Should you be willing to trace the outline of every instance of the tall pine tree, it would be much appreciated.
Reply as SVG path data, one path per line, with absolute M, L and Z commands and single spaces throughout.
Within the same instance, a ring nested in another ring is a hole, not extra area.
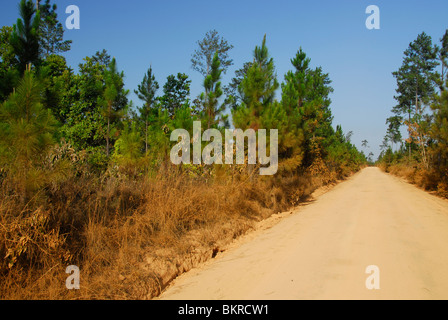
M 434 121 L 431 128 L 431 137 L 434 141 L 432 148 L 433 157 L 432 157 L 435 168 L 440 176 L 445 182 L 448 181 L 448 89 L 443 89 L 435 100 L 431 107 L 434 112 Z M 447 79 L 444 88 L 448 88 L 448 81 Z
M 411 156 L 411 145 L 414 141 L 416 136 L 423 141 L 422 137 L 423 133 L 419 131 L 420 123 L 423 117 L 424 107 L 429 101 L 429 99 L 434 92 L 434 86 L 437 79 L 433 69 L 439 64 L 436 59 L 437 49 L 432 43 L 432 38 L 423 32 L 419 34 L 416 40 L 411 43 L 404 53 L 402 66 L 396 71 L 392 73 L 397 81 L 397 87 L 396 91 L 398 95 L 394 97 L 398 103 L 392 110 L 397 116 L 407 116 L 406 124 L 408 125 L 409 137 L 408 141 L 409 159 Z M 425 145 L 420 144 L 423 160 L 426 158 Z
M 39 40 L 40 16 L 39 10 L 37 12 L 32 1 L 28 0 L 21 0 L 19 5 L 20 17 L 14 27 L 10 40 L 10 42 L 13 48 L 18 61 L 18 69 L 22 74 L 26 69 L 28 64 L 38 65 L 39 59 Z
M 177 76 L 169 75 L 165 84 L 163 87 L 163 91 L 164 95 L 159 98 L 163 109 L 168 111 L 169 115 L 174 118 L 176 111 L 182 108 L 186 104 L 188 104 L 189 100 L 191 80 L 188 79 L 188 75 L 182 73 L 178 73 Z
M 109 65 L 104 74 L 105 85 L 103 94 L 100 98 L 100 104 L 102 107 L 101 112 L 103 116 L 107 122 L 107 130 L 105 135 L 106 141 L 106 153 L 108 157 L 110 155 L 111 125 L 112 121 L 119 119 L 124 116 L 125 109 L 120 108 L 118 101 L 121 94 L 127 95 L 127 91 L 123 91 L 123 80 L 124 76 L 123 72 L 118 72 L 117 67 L 116 60 L 117 59 L 113 58 Z
M 222 113 L 226 107 L 226 103 L 219 105 L 219 100 L 223 93 L 221 86 L 221 75 L 222 69 L 220 68 L 221 64 L 219 58 L 218 52 L 216 52 L 213 58 L 210 71 L 206 77 L 204 81 L 204 86 L 205 92 L 201 94 L 200 98 L 202 102 L 204 115 L 207 123 L 207 129 L 215 128 L 219 122 L 226 122 L 227 117 L 222 115 Z
M 48 177 L 40 168 L 43 159 L 49 149 L 54 144 L 54 133 L 56 129 L 56 120 L 49 109 L 46 109 L 42 103 L 42 97 L 43 87 L 41 82 L 33 75 L 31 71 L 26 70 L 15 91 L 9 98 L 0 108 L 0 166 L 8 170 L 16 185 L 22 195 L 22 201 L 25 203 L 29 199 L 30 193 L 37 187 L 44 184 Z
M 210 74 L 215 53 L 218 53 L 218 57 L 221 62 L 221 67 L 224 74 L 226 73 L 227 68 L 233 65 L 233 60 L 229 58 L 228 51 L 234 48 L 225 39 L 220 36 L 216 30 L 209 30 L 206 34 L 203 40 L 197 42 L 199 47 L 194 53 L 191 58 L 192 68 L 200 73 L 205 77 L 206 77 Z
M 143 101 L 143 106 L 139 109 L 140 115 L 145 124 L 145 152 L 149 151 L 148 150 L 148 128 L 152 117 L 156 116 L 157 112 L 154 105 L 157 100 L 156 93 L 159 88 L 159 84 L 155 79 L 155 77 L 152 72 L 151 66 L 143 78 L 142 84 L 138 85 L 138 90 L 133 91 L 137 94 L 139 99 Z
M 301 128 L 304 136 L 304 165 L 309 166 L 316 160 L 320 161 L 324 155 L 323 150 L 327 148 L 329 142 L 325 140 L 333 134 L 333 130 L 331 126 L 332 118 L 331 111 L 329 107 L 331 102 L 329 95 L 333 90 L 330 85 L 331 83 L 328 74 L 323 73 L 322 68 L 311 69 L 310 66 L 311 59 L 307 57 L 306 53 L 300 48 L 291 62 L 294 67 L 294 71 L 289 71 L 285 76 L 285 82 L 282 86 L 283 90 L 282 101 L 294 126 Z
M 56 4 L 51 5 L 50 0 L 46 0 L 42 5 L 39 0 L 37 0 L 37 7 L 40 13 L 41 22 L 39 28 L 39 53 L 41 58 L 44 59 L 50 55 L 57 54 L 69 51 L 71 46 L 72 40 L 63 40 L 64 34 L 64 29 L 62 24 L 58 20 L 57 14 L 56 12 L 57 8 Z
M 256 130 L 261 128 L 261 117 L 264 111 L 270 104 L 274 102 L 275 92 L 279 86 L 276 75 L 273 58 L 270 57 L 266 43 L 266 34 L 260 47 L 256 46 L 254 53 L 254 59 L 245 76 L 240 83 L 239 90 L 241 94 L 242 104 L 235 109 L 232 113 L 235 126 L 242 129 L 252 128 Z
M 440 39 L 441 43 L 441 46 L 439 50 L 439 58 L 441 66 L 441 82 L 439 86 L 440 86 L 441 90 L 442 90 L 444 85 L 445 85 L 446 76 L 448 72 L 448 28 L 445 32 L 444 36 Z

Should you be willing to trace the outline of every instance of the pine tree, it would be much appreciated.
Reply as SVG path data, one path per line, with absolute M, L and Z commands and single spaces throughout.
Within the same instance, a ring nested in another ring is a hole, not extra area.
M 240 90 L 240 85 L 242 81 L 245 77 L 249 68 L 250 68 L 253 62 L 246 62 L 241 69 L 235 70 L 235 76 L 228 85 L 223 87 L 223 90 L 226 96 L 227 103 L 231 108 L 232 110 L 236 109 L 238 105 L 242 103 L 242 94 Z
M 446 89 L 439 93 L 431 107 L 434 112 L 434 121 L 432 125 L 430 134 L 434 142 L 432 147 L 433 159 L 433 163 L 438 172 L 447 183 L 448 179 L 448 90 Z M 448 88 L 448 80 L 446 80 L 445 87 Z
M 221 64 L 219 58 L 218 52 L 216 52 L 213 59 L 211 66 L 210 73 L 206 77 L 204 81 L 204 86 L 205 92 L 201 94 L 200 98 L 202 102 L 203 106 L 203 110 L 207 124 L 207 129 L 215 128 L 218 123 L 226 121 L 227 117 L 221 115 L 226 107 L 225 103 L 220 105 L 219 104 L 219 100 L 223 93 L 221 86 L 221 74 L 222 70 L 220 67 Z
M 130 173 L 135 173 L 135 170 L 138 165 L 138 162 L 142 155 L 142 145 L 143 139 L 136 125 L 136 121 L 131 123 L 126 123 L 120 137 L 115 144 L 115 153 L 114 155 L 119 164 L 126 170 Z
M 164 109 L 158 104 L 155 110 L 156 114 L 148 129 L 148 151 L 147 156 L 150 156 L 158 160 L 165 158 L 169 155 L 170 145 L 170 140 L 169 133 L 173 130 L 179 128 L 188 129 L 183 126 L 174 127 L 173 122 L 167 110 Z
M 441 91 L 443 88 L 444 83 L 445 85 L 445 78 L 448 72 L 448 28 L 445 32 L 444 36 L 440 39 L 441 43 L 441 46 L 439 50 L 439 57 L 440 63 L 442 67 L 441 72 L 441 77 L 440 75 L 441 81 L 440 85 Z
M 386 120 L 386 124 L 388 124 L 387 134 L 387 138 L 392 144 L 392 150 L 393 148 L 395 143 L 397 143 L 401 142 L 402 136 L 400 131 L 400 127 L 403 120 L 401 116 L 391 116 Z
M 309 66 L 311 59 L 307 57 L 305 53 L 302 50 L 302 48 L 300 48 L 295 57 L 290 60 L 295 69 L 294 71 L 289 71 L 285 76 L 285 81 L 294 87 L 296 92 L 297 101 L 295 103 L 296 108 L 302 108 L 304 103 L 307 99 L 307 96 L 311 90 L 312 83 L 312 79 L 310 74 L 310 70 Z
M 425 104 L 427 104 L 429 99 L 434 92 L 434 85 L 436 81 L 436 75 L 433 69 L 439 64 L 436 60 L 437 49 L 432 43 L 431 37 L 422 32 L 409 46 L 404 53 L 403 63 L 399 70 L 392 73 L 397 80 L 397 87 L 396 91 L 398 95 L 394 97 L 398 103 L 392 110 L 396 115 L 401 116 L 407 115 L 408 118 L 406 122 L 408 126 L 409 136 L 408 142 L 409 158 L 411 157 L 411 144 L 414 140 L 412 136 L 412 127 L 416 127 L 417 135 L 422 142 L 423 140 L 423 134 L 419 128 L 419 123 L 422 119 Z M 421 144 L 422 159 L 426 163 L 426 156 L 425 145 Z
M 50 0 L 46 0 L 44 4 L 40 4 L 37 0 L 37 6 L 40 13 L 41 20 L 39 28 L 39 53 L 41 58 L 44 59 L 50 55 L 57 54 L 69 51 L 71 46 L 72 40 L 63 41 L 64 33 L 64 29 L 62 25 L 58 20 L 56 11 L 58 6 L 55 4 L 51 5 Z
M 56 121 L 49 109 L 46 109 L 42 103 L 42 96 L 43 86 L 33 75 L 28 69 L 15 91 L 9 98 L 0 108 L 0 166 L 8 168 L 18 187 L 22 193 L 24 203 L 28 199 L 29 191 L 32 191 L 35 187 L 43 184 L 46 176 L 39 168 L 40 163 L 48 150 L 54 143 L 53 135 L 56 129 Z
M 102 114 L 107 121 L 107 131 L 105 136 L 106 140 L 106 153 L 108 157 L 110 154 L 111 125 L 112 120 L 123 117 L 124 113 L 124 109 L 117 109 L 117 101 L 120 97 L 120 93 L 122 93 L 123 84 L 123 80 L 124 74 L 118 72 L 115 58 L 113 58 L 108 67 L 104 75 L 105 82 L 105 86 L 103 94 L 100 98 L 100 104 L 102 107 Z M 126 91 L 125 95 L 128 93 Z
M 268 129 L 278 129 L 278 124 L 284 122 L 284 114 L 277 104 L 279 103 L 274 103 L 275 93 L 279 86 L 276 76 L 275 68 L 273 58 L 270 57 L 266 44 L 266 36 L 265 34 L 261 46 L 256 46 L 254 52 L 254 59 L 241 82 L 239 87 L 242 103 L 232 110 L 233 122 L 235 127 L 243 130 L 252 129 L 256 131 L 261 128 Z M 254 165 L 249 164 L 247 168 L 250 175 L 254 169 Z M 280 116 L 279 119 L 274 118 L 274 115 Z
M 220 36 L 216 30 L 209 30 L 206 34 L 203 40 L 197 42 L 199 49 L 195 50 L 191 60 L 192 68 L 200 73 L 205 77 L 206 77 L 210 74 L 215 53 L 218 53 L 218 57 L 221 62 L 221 67 L 224 74 L 226 73 L 227 68 L 233 65 L 233 60 L 229 59 L 228 52 L 234 47 L 228 44 L 226 40 Z
M 241 92 L 242 104 L 232 112 L 235 126 L 242 129 L 252 128 L 256 130 L 261 127 L 261 117 L 264 110 L 274 101 L 275 93 L 279 86 L 276 76 L 273 58 L 269 57 L 269 53 L 266 44 L 266 34 L 263 39 L 261 47 L 256 46 L 254 53 L 254 59 L 252 65 L 248 70 L 239 87 Z
M 368 148 L 368 141 L 367 140 L 363 140 L 362 143 L 362 147 L 367 148 Z
M 29 0 L 21 0 L 19 8 L 21 18 L 19 18 L 14 26 L 14 29 L 10 41 L 18 61 L 18 69 L 22 74 L 26 69 L 28 64 L 37 65 L 39 61 L 39 39 L 40 13 L 35 8 L 33 2 Z
M 294 70 L 288 72 L 285 76 L 285 82 L 282 86 L 282 102 L 285 107 L 294 127 L 301 128 L 301 133 L 304 138 L 303 145 L 301 145 L 303 156 L 303 166 L 311 166 L 316 161 L 321 162 L 325 155 L 323 151 L 328 147 L 328 142 L 324 142 L 334 133 L 331 126 L 332 116 L 329 107 L 331 101 L 328 96 L 333 90 L 330 85 L 331 83 L 328 74 L 324 74 L 321 67 L 314 69 L 310 68 L 311 59 L 307 57 L 306 53 L 300 48 L 295 57 L 291 60 Z
M 138 85 L 138 90 L 133 91 L 137 94 L 138 98 L 144 102 L 143 106 L 139 110 L 141 117 L 145 123 L 145 152 L 149 151 L 148 150 L 148 129 L 151 119 L 157 111 L 154 105 L 157 100 L 156 95 L 157 90 L 159 89 L 159 85 L 154 76 L 152 72 L 151 66 L 143 78 L 142 84 Z
M 163 87 L 163 91 L 164 95 L 159 98 L 163 109 L 168 111 L 169 115 L 173 117 L 177 110 L 181 108 L 189 102 L 188 98 L 190 94 L 190 88 L 191 80 L 188 79 L 188 75 L 182 73 L 178 73 L 177 76 L 169 75 L 165 84 Z
M 285 81 L 281 84 L 282 92 L 282 98 L 281 103 L 287 120 L 284 126 L 282 126 L 282 132 L 279 136 L 279 144 L 280 158 L 284 159 L 279 165 L 287 171 L 296 171 L 302 165 L 304 156 L 304 144 L 305 140 L 303 128 L 303 118 L 300 109 L 303 104 L 304 92 L 305 87 L 311 85 L 306 83 L 304 76 L 300 70 L 308 68 L 309 61 L 300 49 L 295 58 L 290 60 L 295 69 L 294 71 L 288 71 L 285 75 Z

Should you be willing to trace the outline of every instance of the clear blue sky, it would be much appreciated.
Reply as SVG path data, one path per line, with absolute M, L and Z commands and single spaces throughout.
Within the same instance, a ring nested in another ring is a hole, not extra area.
M 169 74 L 187 73 L 192 81 L 192 99 L 202 91 L 202 80 L 199 74 L 191 69 L 190 57 L 196 48 L 196 42 L 202 39 L 208 30 L 215 29 L 235 48 L 229 53 L 235 63 L 223 78 L 223 84 L 228 84 L 236 69 L 252 59 L 253 48 L 261 43 L 263 35 L 267 33 L 267 44 L 276 66 L 279 81 L 283 81 L 284 74 L 292 68 L 290 60 L 301 46 L 311 59 L 312 67 L 321 66 L 330 76 L 334 90 L 331 107 L 334 117 L 333 125 L 341 124 L 345 132 L 354 131 L 352 141 L 361 149 L 361 140 L 368 139 L 370 148 L 366 153 L 373 151 L 376 158 L 386 129 L 385 121 L 394 105 L 395 81 L 391 74 L 401 66 L 404 49 L 424 30 L 437 44 L 448 26 L 448 0 L 368 0 L 327 0 L 305 1 L 224 0 L 220 1 L 172 0 L 165 1 L 139 0 L 122 1 L 108 0 L 52 0 L 58 4 L 59 19 L 65 26 L 65 7 L 75 3 L 81 10 L 81 30 L 66 30 L 65 38 L 73 40 L 72 50 L 65 54 L 68 64 L 76 71 L 83 58 L 105 48 L 117 61 L 118 67 L 126 73 L 126 86 L 131 92 L 129 96 L 137 106 L 141 104 L 132 92 L 142 80 L 145 72 L 151 65 L 161 88 Z M 18 17 L 18 0 L 2 1 L 0 16 L 0 25 L 12 25 Z M 366 7 L 372 4 L 380 8 L 381 30 L 369 30 L 365 27 Z

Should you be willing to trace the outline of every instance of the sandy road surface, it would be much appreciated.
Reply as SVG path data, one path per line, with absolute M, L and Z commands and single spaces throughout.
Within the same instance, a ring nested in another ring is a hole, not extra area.
M 448 299 L 448 201 L 440 199 L 375 168 L 367 168 L 319 197 L 311 204 L 301 207 L 272 227 L 250 240 L 218 256 L 204 265 L 181 276 L 161 295 L 161 299 L 320 299 Z M 380 289 L 367 290 L 366 285 L 366 268 L 371 264 L 379 267 Z

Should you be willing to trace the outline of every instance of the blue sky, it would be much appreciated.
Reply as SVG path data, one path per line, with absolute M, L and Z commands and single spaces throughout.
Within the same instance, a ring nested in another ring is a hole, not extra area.
M 197 46 L 196 42 L 202 39 L 208 30 L 215 29 L 235 48 L 229 54 L 235 63 L 223 78 L 223 84 L 227 84 L 243 63 L 252 60 L 253 49 L 262 42 L 263 35 L 267 34 L 267 45 L 275 63 L 279 81 L 283 81 L 284 74 L 292 68 L 290 61 L 301 46 L 311 59 L 312 67 L 321 66 L 330 76 L 334 90 L 331 107 L 334 117 L 333 125 L 341 124 L 344 132 L 353 131 L 352 141 L 361 149 L 361 140 L 368 139 L 370 147 L 366 152 L 374 152 L 376 159 L 386 128 L 385 121 L 394 105 L 395 81 L 391 73 L 401 66 L 404 51 L 420 32 L 426 31 L 437 44 L 448 27 L 448 0 L 368 0 L 319 0 L 315 1 L 287 0 L 268 1 L 260 0 L 231 0 L 219 1 L 173 0 L 163 1 L 141 0 L 117 1 L 112 0 L 53 0 L 58 6 L 59 20 L 65 24 L 67 6 L 73 4 L 79 7 L 81 15 L 81 30 L 67 30 L 64 38 L 73 40 L 71 51 L 65 54 L 68 64 L 76 71 L 83 58 L 103 49 L 116 58 L 119 69 L 124 71 L 126 86 L 132 92 L 129 96 L 137 106 L 141 104 L 133 93 L 147 69 L 151 65 L 161 88 L 169 74 L 187 73 L 192 81 L 192 99 L 202 91 L 202 76 L 191 69 L 191 56 Z M 18 17 L 18 0 L 8 0 L 1 3 L 0 25 L 12 25 Z M 380 8 L 380 30 L 369 30 L 365 27 L 366 7 L 373 4 Z

